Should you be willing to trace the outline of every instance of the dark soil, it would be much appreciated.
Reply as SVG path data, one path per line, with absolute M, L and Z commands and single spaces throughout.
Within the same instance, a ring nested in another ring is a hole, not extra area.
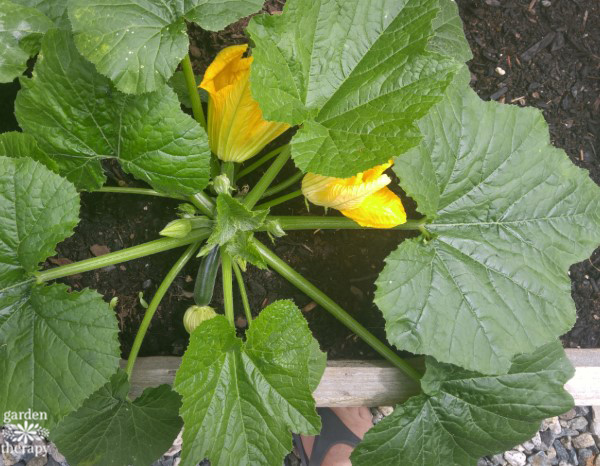
M 472 85 L 483 99 L 492 99 L 511 104 L 533 106 L 541 109 L 549 124 L 552 144 L 564 149 L 575 164 L 588 170 L 592 179 L 600 185 L 600 3 L 596 0 L 457 0 L 474 57 L 469 66 L 472 73 Z M 572 293 L 577 309 L 577 322 L 574 328 L 562 338 L 566 347 L 600 347 L 600 249 L 589 259 L 571 267 Z M 503 76 L 499 74 L 498 66 L 506 72 Z
M 600 7 L 596 0 L 555 0 L 546 8 L 539 2 L 489 0 L 483 1 L 464 1 L 458 2 L 475 58 L 469 64 L 473 77 L 473 86 L 482 98 L 542 108 L 549 123 L 553 144 L 565 149 L 575 163 L 588 169 L 596 182 L 600 181 L 599 109 L 600 105 Z M 337 302 L 377 336 L 384 339 L 384 323 L 380 313 L 372 303 L 375 279 L 383 264 L 383 259 L 407 235 L 401 232 L 347 231 L 293 232 L 277 240 L 272 249 Z M 167 222 L 175 217 L 177 202 L 162 199 L 118 194 L 84 194 L 82 198 L 81 221 L 74 236 L 59 245 L 57 257 L 76 261 L 92 256 L 92 245 L 106 246 L 113 251 L 154 239 Z M 64 279 L 74 289 L 88 287 L 98 290 L 108 300 L 118 296 L 117 312 L 122 330 L 121 338 L 123 355 L 127 355 L 144 312 L 138 296 L 141 291 L 148 302 L 163 278 L 180 253 L 176 250 Z M 251 306 L 254 314 L 276 299 L 293 299 L 303 311 L 315 335 L 331 358 L 376 358 L 376 354 L 325 311 L 274 273 L 249 266 L 246 276 Z M 179 276 L 161 304 L 142 347 L 141 355 L 181 355 L 187 344 L 187 336 L 182 324 L 183 312 L 193 303 L 192 291 L 198 260 L 193 260 Z M 600 339 L 600 252 L 596 251 L 592 259 L 572 266 L 573 297 L 577 305 L 578 321 L 575 328 L 563 338 L 566 346 L 597 347 Z M 217 52 L 225 46 L 248 41 L 243 32 L 247 19 L 220 33 L 210 33 L 191 25 L 192 46 L 191 51 L 196 71 L 201 74 Z M 297 199 L 272 209 L 274 214 L 300 214 L 306 212 L 303 200 Z M 111 165 L 108 171 L 112 183 L 140 185 Z M 213 305 L 222 310 L 221 283 L 218 279 Z M 285 2 L 274 0 L 268 2 L 265 11 L 275 12 Z M 4 98 L 12 88 L 2 86 L 0 93 Z M 14 122 L 3 123 L 2 130 L 13 129 Z M 240 314 L 236 323 L 242 329 L 246 322 Z M 293 170 L 289 165 L 279 178 L 283 179 Z M 414 205 L 407 199 L 409 214 L 414 216 Z M 320 214 L 322 209 L 311 207 L 311 214 Z M 236 309 L 241 310 L 241 303 L 236 293 Z M 498 66 L 506 72 L 501 77 L 496 70 Z M 249 177 L 241 182 L 252 184 L 253 178 Z M 544 47 L 531 48 L 543 40 Z

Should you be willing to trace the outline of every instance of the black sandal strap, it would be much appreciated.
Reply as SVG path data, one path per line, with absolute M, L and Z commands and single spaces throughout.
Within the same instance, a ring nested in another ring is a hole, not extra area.
M 354 447 L 362 440 L 350 430 L 330 408 L 316 408 L 322 420 L 322 429 L 320 434 L 316 436 L 309 462 L 307 464 L 310 466 L 320 466 L 330 449 L 337 444 L 345 444 Z

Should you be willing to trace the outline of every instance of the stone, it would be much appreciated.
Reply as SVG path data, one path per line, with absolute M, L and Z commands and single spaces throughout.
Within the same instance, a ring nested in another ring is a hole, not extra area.
M 598 456 L 597 456 L 595 461 L 594 466 L 600 466 L 600 455 Z
M 576 466 L 574 465 L 573 465 L 567 461 L 560 461 L 558 465 L 559 466 Z
M 565 429 L 564 429 L 555 437 L 559 438 L 568 437 L 573 437 L 579 435 L 580 431 L 567 428 Z
M 555 447 L 556 454 L 556 458 L 559 462 L 568 461 L 570 457 L 567 451 L 563 445 L 560 440 L 555 440 L 553 444 L 554 449 Z
M 541 440 L 540 434 L 541 433 L 537 432 L 536 433 L 532 439 L 531 440 L 535 448 L 540 449 L 538 450 L 545 449 L 543 446 L 544 445 Z
M 552 445 L 556 437 L 552 432 L 550 429 L 547 429 L 540 433 L 541 442 L 547 446 L 545 447 L 548 447 Z
M 592 409 L 592 422 L 590 428 L 590 432 L 598 437 L 600 437 L 600 406 L 593 406 Z
M 46 456 L 42 456 L 36 456 L 31 459 L 27 462 L 27 466 L 46 466 L 48 461 Z
M 595 441 L 590 433 L 583 433 L 573 438 L 572 441 L 575 448 L 580 449 L 588 448 L 595 445 Z
M 507 464 L 506 460 L 505 460 L 503 455 L 500 453 L 501 454 L 497 454 L 491 457 L 491 460 L 494 465 L 501 465 L 503 466 Z
M 589 413 L 589 407 L 585 406 L 576 406 L 575 409 L 577 416 L 587 416 Z
M 594 456 L 591 450 L 589 449 L 579 449 L 577 453 L 578 453 L 578 458 L 581 463 L 585 463 L 588 459 L 593 457 Z
M 535 447 L 534 443 L 531 441 L 527 441 L 522 444 L 523 450 L 521 451 L 527 451 L 525 452 L 531 453 L 532 451 Z
M 58 463 L 65 462 L 66 462 L 66 458 L 59 452 L 55 444 L 51 442 L 48 446 L 48 455 L 53 457 Z
M 586 430 L 588 425 L 588 422 L 586 418 L 582 416 L 579 416 L 569 421 L 568 426 L 571 429 L 582 431 Z
M 554 461 L 557 457 L 557 454 L 555 449 L 552 445 L 546 452 L 547 457 L 549 461 L 553 464 L 555 464 Z
M 394 410 L 394 407 L 392 406 L 381 406 L 378 408 L 383 415 L 387 417 L 388 416 L 392 414 Z
M 551 466 L 551 463 L 547 456 L 544 452 L 539 452 L 529 458 L 529 464 L 532 466 Z
M 570 420 L 577 416 L 577 414 L 574 407 L 567 412 L 558 417 L 563 420 Z
M 560 425 L 559 418 L 557 417 L 552 417 L 549 424 L 549 429 L 553 434 L 558 435 L 559 435 L 562 430 L 562 428 Z
M 510 466 L 525 466 L 526 462 L 527 462 L 527 458 L 525 454 L 516 450 L 511 450 L 504 453 L 504 458 Z

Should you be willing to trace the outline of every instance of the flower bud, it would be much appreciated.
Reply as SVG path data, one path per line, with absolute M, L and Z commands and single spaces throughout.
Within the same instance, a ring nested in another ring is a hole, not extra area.
M 231 190 L 231 183 L 227 175 L 222 174 L 214 178 L 213 186 L 217 194 L 229 194 Z
M 175 238 L 182 238 L 186 236 L 191 232 L 192 228 L 191 223 L 189 219 L 182 218 L 169 222 L 159 233 L 160 235 Z
M 276 237 L 281 237 L 286 235 L 285 231 L 283 229 L 280 224 L 277 220 L 270 220 L 266 222 L 266 226 L 268 234 L 273 236 Z
M 212 307 L 208 306 L 199 306 L 193 305 L 188 308 L 185 313 L 183 320 L 184 326 L 187 332 L 191 334 L 201 323 L 212 318 L 216 316 L 217 314 Z

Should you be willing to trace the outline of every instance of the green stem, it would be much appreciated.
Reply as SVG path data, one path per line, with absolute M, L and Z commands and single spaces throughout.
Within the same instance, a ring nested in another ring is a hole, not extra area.
M 176 262 L 167 274 L 158 288 L 151 301 L 146 311 L 137 333 L 127 361 L 126 371 L 130 379 L 132 371 L 143 340 L 153 317 L 162 299 L 170 286 L 176 277 L 187 263 L 194 255 L 200 243 L 196 242 L 189 246 Z
M 190 202 L 197 208 L 205 215 L 210 218 L 213 218 L 215 205 L 212 199 L 208 195 L 203 192 L 199 192 L 189 198 Z
M 233 261 L 233 270 L 235 275 L 242 301 L 244 310 L 248 324 L 248 327 L 250 327 L 252 319 L 252 315 L 244 283 L 242 274 L 238 265 Z
M 281 170 L 288 160 L 291 154 L 290 146 L 288 145 L 277 157 L 273 162 L 254 187 L 244 199 L 244 203 L 247 208 L 252 209 L 260 199 L 264 193 Z
M 105 186 L 100 188 L 93 191 L 93 192 L 110 193 L 136 194 L 175 199 L 180 200 L 186 199 L 180 196 L 164 194 L 151 189 L 142 188 L 120 187 Z
M 282 191 L 286 189 L 294 184 L 300 180 L 303 176 L 303 172 L 298 172 L 287 179 L 276 185 L 268 189 L 264 192 L 263 197 L 269 197 Z
M 207 238 L 211 230 L 203 229 L 192 230 L 189 235 L 183 238 L 162 238 L 100 256 L 42 271 L 35 272 L 37 283 L 40 283 L 59 278 L 80 273 L 124 262 L 176 248 L 200 241 Z
M 288 194 L 278 197 L 270 201 L 263 203 L 259 204 L 256 208 L 258 210 L 270 208 L 277 205 L 281 204 L 289 200 L 293 199 L 302 195 L 302 190 L 298 190 Z
M 357 321 L 326 295 L 297 272 L 259 241 L 255 239 L 254 242 L 260 253 L 270 267 L 325 309 L 373 348 L 382 356 L 401 370 L 407 375 L 417 381 L 421 379 L 421 374 L 384 344 Z
M 237 176 L 236 180 L 250 173 L 264 164 L 271 159 L 279 154 L 287 145 L 283 145 L 271 151 L 257 160 L 247 167 L 241 170 Z
M 185 79 L 187 89 L 192 106 L 192 110 L 194 117 L 198 123 L 200 123 L 205 130 L 206 128 L 206 122 L 197 85 L 192 66 L 189 54 L 186 54 L 181 63 L 182 68 Z
M 268 216 L 266 220 L 274 220 L 278 222 L 281 227 L 285 230 L 326 229 L 366 229 L 377 230 L 375 229 L 361 226 L 349 218 L 343 217 L 309 216 Z M 425 219 L 414 220 L 409 219 L 405 223 L 392 228 L 398 230 L 423 230 L 425 223 Z
M 227 162 L 223 161 L 221 167 L 221 173 L 226 175 L 229 179 L 231 183 L 232 186 L 234 182 L 234 180 L 235 166 L 233 162 Z
M 223 286 L 224 304 L 225 316 L 233 327 L 234 325 L 234 307 L 233 303 L 232 264 L 231 257 L 221 248 L 221 265 Z

